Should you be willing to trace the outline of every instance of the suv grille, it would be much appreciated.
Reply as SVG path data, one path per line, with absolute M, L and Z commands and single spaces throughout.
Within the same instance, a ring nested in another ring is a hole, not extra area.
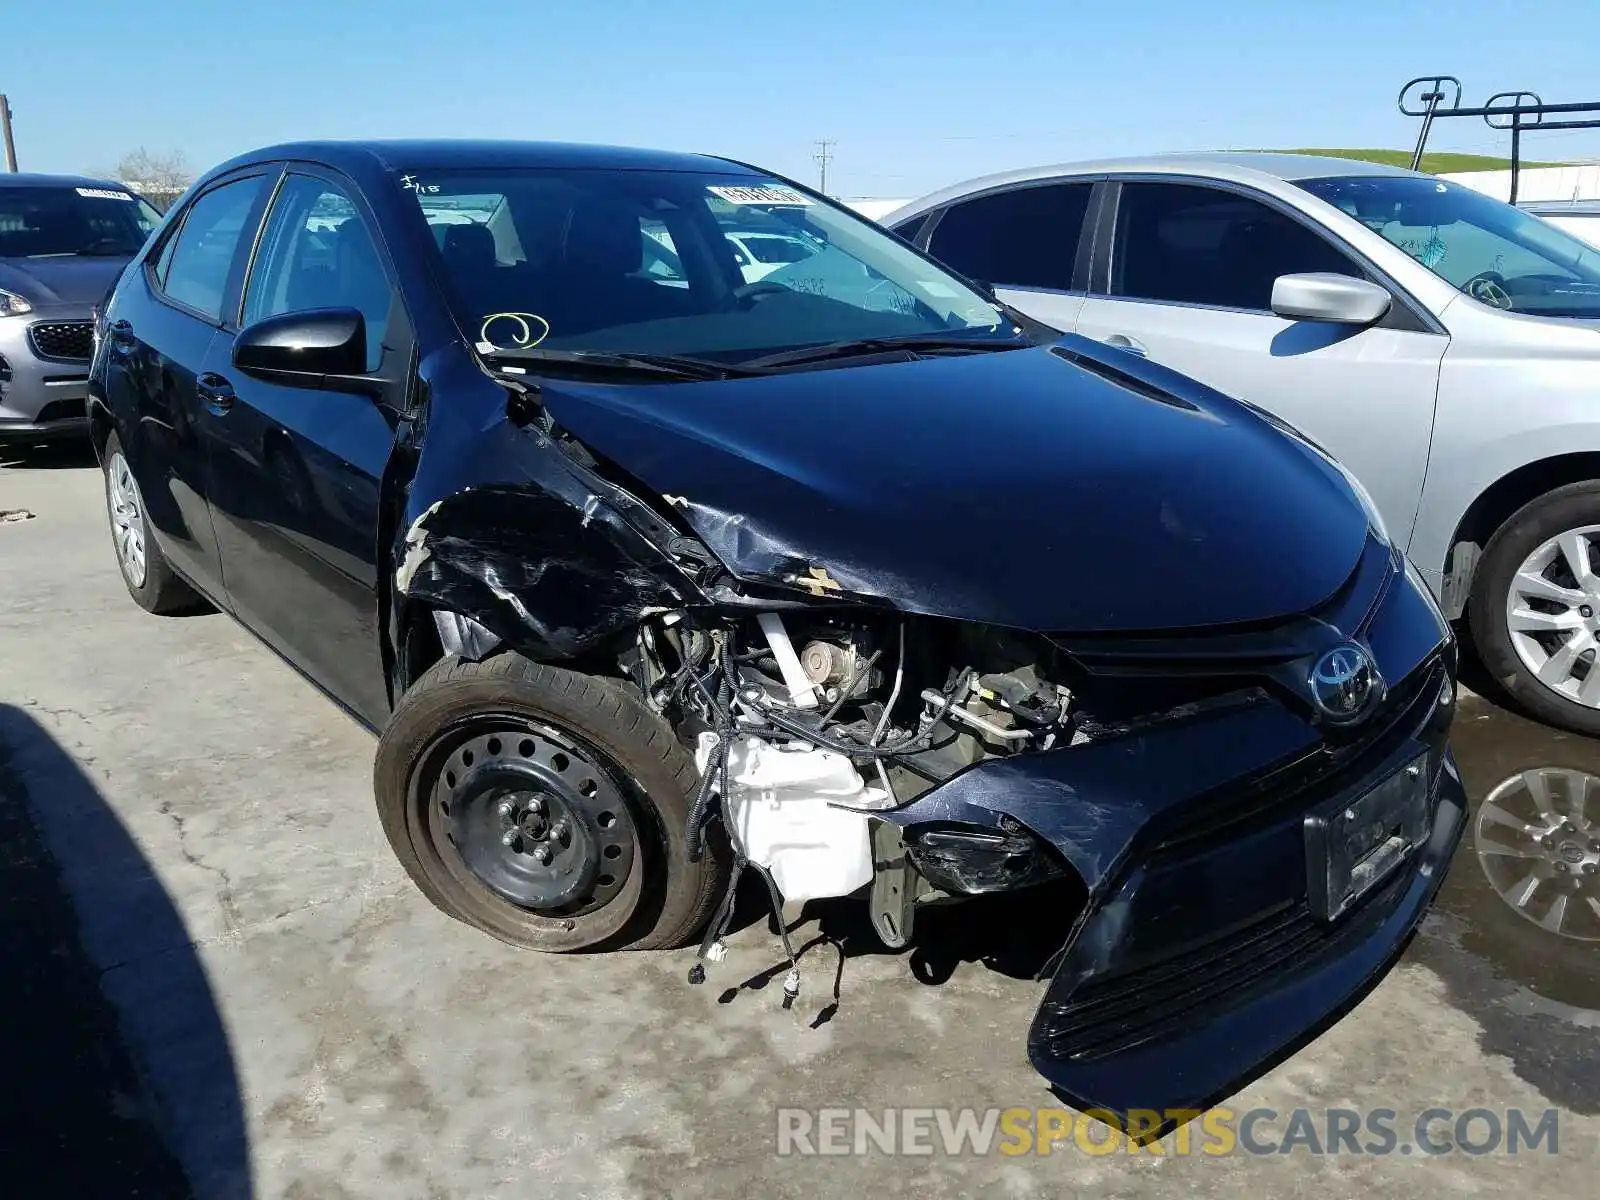
M 34 351 L 40 358 L 64 361 L 86 361 L 91 358 L 93 345 L 93 327 L 91 321 L 67 321 L 63 322 L 38 322 L 29 328 L 29 338 Z
M 61 421 L 84 418 L 86 414 L 83 400 L 55 400 L 44 404 L 34 418 L 34 423 L 41 425 Z

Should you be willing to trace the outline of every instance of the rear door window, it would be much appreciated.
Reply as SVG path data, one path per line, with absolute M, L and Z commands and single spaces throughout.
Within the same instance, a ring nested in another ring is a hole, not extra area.
M 252 214 L 266 184 L 265 176 L 252 176 L 219 186 L 198 198 L 189 209 L 178 235 L 163 251 L 157 267 L 158 281 L 169 299 L 220 322 L 230 270 Z
M 1062 291 L 1071 290 L 1078 245 L 1093 188 L 1092 182 L 1030 186 L 983 196 L 951 206 L 933 229 L 928 252 L 966 276 L 994 286 L 1025 287 Z

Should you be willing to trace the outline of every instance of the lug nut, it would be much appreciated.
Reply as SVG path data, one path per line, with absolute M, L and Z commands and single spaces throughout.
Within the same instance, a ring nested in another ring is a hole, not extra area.
M 515 847 L 520 840 L 520 832 L 514 828 L 505 831 L 501 839 L 502 845 L 510 848 Z
M 544 810 L 544 795 L 536 793 L 529 797 L 526 804 L 526 808 L 528 812 L 536 814 L 542 814 Z
M 566 817 L 561 817 L 552 823 L 549 832 L 550 837 L 559 840 L 565 840 L 570 832 L 570 825 Z
M 497 812 L 500 817 L 504 819 L 511 818 L 515 812 L 515 805 L 509 798 L 501 800 L 497 806 Z
M 548 865 L 551 860 L 552 855 L 548 845 L 540 844 L 533 848 L 532 853 L 536 860 L 542 865 Z

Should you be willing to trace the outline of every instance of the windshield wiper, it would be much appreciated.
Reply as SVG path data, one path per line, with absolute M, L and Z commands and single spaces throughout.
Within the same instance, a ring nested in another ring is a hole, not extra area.
M 744 364 L 723 363 L 693 357 L 661 354 L 588 351 L 533 347 L 525 348 L 496 348 L 478 351 L 486 361 L 518 364 L 572 367 L 600 372 L 622 372 L 653 375 L 682 381 L 723 379 L 764 374 Z
M 950 334 L 919 334 L 847 340 L 794 349 L 743 361 L 739 366 L 752 369 L 767 369 L 833 359 L 904 350 L 913 352 L 955 350 L 978 352 L 1017 349 L 1035 345 L 1030 339 L 1015 337 L 977 339 Z

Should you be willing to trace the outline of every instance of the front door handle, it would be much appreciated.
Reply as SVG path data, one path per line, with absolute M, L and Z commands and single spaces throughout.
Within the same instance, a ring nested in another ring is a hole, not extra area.
M 1105 339 L 1105 343 L 1111 346 L 1142 357 L 1147 357 L 1148 353 L 1145 346 L 1135 338 L 1125 334 L 1117 333 L 1109 336 Z
M 196 387 L 197 396 L 212 412 L 220 415 L 231 409 L 235 400 L 235 395 L 231 383 L 224 377 L 215 373 L 208 372 L 202 374 L 197 378 Z

